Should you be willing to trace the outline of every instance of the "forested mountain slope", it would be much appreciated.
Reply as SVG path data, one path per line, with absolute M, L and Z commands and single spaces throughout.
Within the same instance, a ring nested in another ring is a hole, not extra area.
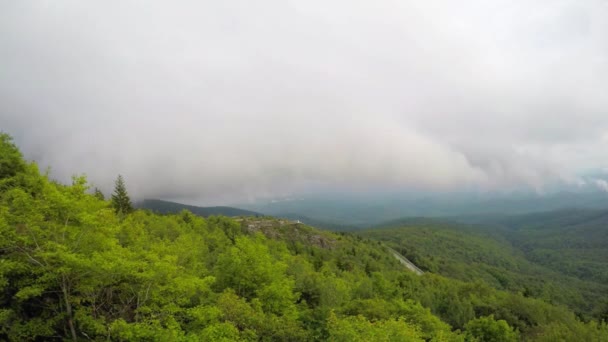
M 465 221 L 475 222 L 480 227 L 487 226 L 496 227 L 500 233 L 514 245 L 521 249 L 529 259 L 559 272 L 583 279 L 604 283 L 608 283 L 608 210 L 596 210 L 571 209 L 530 214 L 525 215 L 475 218 L 461 219 Z
M 603 278 L 608 270 L 608 258 L 601 258 L 607 254 L 608 241 L 605 237 L 606 227 L 602 223 L 605 217 L 601 212 L 567 210 L 563 211 L 513 217 L 503 217 L 494 220 L 484 219 L 485 224 L 480 224 L 479 220 L 474 224 L 455 223 L 424 219 L 406 219 L 387 223 L 380 228 L 362 231 L 360 235 L 387 243 L 425 270 L 466 281 L 480 280 L 496 288 L 517 292 L 530 297 L 541 298 L 549 302 L 567 305 L 582 316 L 605 318 L 608 311 L 608 286 Z
M 137 207 L 150 210 L 157 213 L 164 214 L 175 214 L 179 213 L 183 210 L 187 210 L 197 215 L 205 217 L 215 215 L 219 215 L 231 217 L 240 216 L 264 216 L 256 212 L 233 207 L 222 206 L 206 207 L 202 207 L 189 205 L 173 202 L 155 199 L 146 199 L 136 204 Z
M 109 203 L 90 194 L 85 177 L 74 177 L 72 185 L 59 184 L 40 174 L 36 164 L 25 162 L 7 135 L 0 135 L 0 304 L 0 339 L 15 341 L 40 340 L 193 341 L 495 341 L 535 340 L 542 341 L 602 341 L 608 337 L 607 325 L 593 321 L 585 323 L 564 307 L 514 293 L 496 290 L 480 281 L 464 282 L 429 273 L 419 276 L 407 270 L 389 253 L 384 245 L 358 236 L 332 233 L 284 220 L 268 218 L 199 217 L 187 211 L 171 215 L 159 215 L 142 209 L 131 212 L 115 211 Z

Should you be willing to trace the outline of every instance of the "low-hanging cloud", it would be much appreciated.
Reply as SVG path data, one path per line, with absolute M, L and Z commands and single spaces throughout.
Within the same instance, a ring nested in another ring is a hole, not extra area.
M 52 175 L 63 180 L 84 171 L 92 182 L 109 192 L 116 174 L 123 173 L 134 196 L 181 199 L 203 203 L 218 203 L 332 187 L 360 188 L 473 189 L 500 189 L 525 186 L 538 190 L 551 181 L 576 182 L 579 172 L 608 167 L 608 2 L 604 0 L 552 1 L 396 1 L 226 1 L 119 1 L 5 2 L 0 5 L 0 128 L 14 135 L 27 157 L 52 168 Z
M 597 188 L 603 191 L 608 192 L 608 183 L 606 180 L 600 179 L 596 179 L 595 182 L 595 186 L 596 184 Z

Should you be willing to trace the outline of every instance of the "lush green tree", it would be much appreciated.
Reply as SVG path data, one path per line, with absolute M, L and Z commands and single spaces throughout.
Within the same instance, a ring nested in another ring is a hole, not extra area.
M 332 311 L 328 319 L 329 333 L 329 340 L 338 342 L 342 341 L 346 342 L 367 341 L 400 341 L 407 342 L 424 341 L 417 327 L 410 325 L 401 319 L 371 322 L 362 316 L 351 316 L 344 318 L 338 318 Z
M 608 341 L 608 324 L 604 323 L 598 323 L 594 321 L 584 323 L 579 321 L 574 323 L 566 324 L 554 322 L 540 328 L 540 332 L 537 333 L 535 340 L 542 342 L 565 341 Z
M 75 177 L 72 186 L 59 186 L 45 179 L 40 193 L 32 194 L 20 188 L 14 188 L 2 194 L 2 203 L 12 208 L 4 216 L 4 221 L 17 229 L 3 231 L 3 239 L 7 246 L 5 257 L 20 266 L 12 270 L 12 287 L 9 283 L 9 291 L 15 291 L 11 298 L 6 298 L 9 302 L 26 304 L 20 306 L 22 311 L 30 306 L 35 307 L 44 303 L 43 307 L 56 305 L 58 311 L 54 316 L 52 311 L 43 311 L 42 319 L 50 314 L 53 318 L 43 321 L 40 325 L 59 324 L 57 318 L 62 319 L 73 340 L 77 339 L 78 334 L 75 322 L 75 309 L 78 303 L 86 300 L 78 290 L 79 286 L 89 286 L 99 280 L 96 275 L 104 276 L 98 264 L 90 257 L 94 255 L 108 257 L 113 255 L 114 241 L 106 235 L 107 214 L 103 208 L 103 204 L 86 194 L 87 187 L 85 177 Z M 16 324 L 8 336 L 19 336 L 23 333 Z M 44 293 L 56 291 L 59 295 L 42 299 Z M 19 311 L 13 311 L 13 317 L 25 314 Z M 26 271 L 30 274 L 25 276 L 22 271 Z
M 18 148 L 14 145 L 12 137 L 7 134 L 0 132 L 0 181 L 16 176 L 19 172 L 25 172 L 26 164 L 23 160 L 22 155 Z
M 474 319 L 468 322 L 465 327 L 466 332 L 465 336 L 467 341 L 482 342 L 516 342 L 518 339 L 518 334 L 514 329 L 510 327 L 506 321 L 502 320 L 495 320 L 491 314 L 490 316 Z
M 119 174 L 115 182 L 115 188 L 111 198 L 112 205 L 116 212 L 116 213 L 124 215 L 131 213 L 133 211 L 133 207 L 124 182 L 123 176 Z

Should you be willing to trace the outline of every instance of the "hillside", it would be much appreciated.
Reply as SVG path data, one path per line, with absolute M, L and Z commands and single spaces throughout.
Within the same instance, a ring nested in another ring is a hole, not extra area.
M 512 216 L 502 216 L 460 219 L 464 222 L 473 222 L 480 226 L 489 226 L 497 228 L 501 235 L 524 252 L 527 258 L 554 270 L 583 279 L 604 283 L 608 283 L 608 210 L 593 210 L 571 209 Z
M 231 217 L 244 216 L 263 216 L 262 214 L 247 210 L 232 207 L 224 206 L 202 207 L 189 205 L 173 202 L 155 199 L 146 199 L 136 204 L 137 207 L 143 209 L 147 209 L 160 214 L 177 214 L 183 210 L 187 210 L 197 215 L 205 217 L 219 215 Z
M 423 269 L 465 281 L 482 281 L 496 288 L 520 293 L 554 303 L 560 303 L 569 306 L 581 315 L 589 317 L 603 317 L 608 311 L 608 287 L 604 278 L 608 269 L 607 251 L 606 226 L 602 224 L 606 216 L 600 211 L 565 210 L 527 215 L 469 219 L 470 224 L 424 219 L 406 219 L 389 222 L 378 228 L 359 232 L 362 236 L 385 242 L 403 254 Z
M 0 135 L 0 325 L 0 339 L 12 341 L 42 340 L 195 341 L 503 341 L 607 340 L 608 326 L 594 321 L 584 322 L 565 307 L 511 292 L 497 290 L 479 281 L 467 282 L 428 273 L 419 276 L 405 268 L 382 243 L 346 233 L 332 233 L 284 219 L 249 217 L 235 219 L 219 216 L 204 218 L 185 210 L 177 214 L 159 215 L 147 210 L 123 211 L 113 209 L 110 203 L 90 194 L 85 176 L 74 177 L 71 185 L 59 184 L 40 173 L 36 164 L 25 162 L 8 136 Z

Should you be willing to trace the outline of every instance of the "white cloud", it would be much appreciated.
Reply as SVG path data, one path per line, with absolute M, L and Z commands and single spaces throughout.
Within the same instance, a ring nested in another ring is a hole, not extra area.
M 603 191 L 608 192 L 608 183 L 606 180 L 600 179 L 595 179 L 595 184 L 597 187 L 599 189 Z
M 497 189 L 526 186 L 539 190 L 548 182 L 571 181 L 581 171 L 606 167 L 605 133 L 608 129 L 608 26 L 608 6 L 602 0 L 516 1 L 409 1 L 383 0 L 374 2 L 328 1 L 251 2 L 230 0 L 218 2 L 93 2 L 65 1 L 49 6 L 37 1 L 4 2 L 0 7 L 0 128 L 14 134 L 27 156 L 53 167 L 55 176 L 64 179 L 77 172 L 86 172 L 93 181 L 108 189 L 116 173 L 124 173 L 133 192 L 139 197 L 186 197 L 215 202 L 264 195 L 280 195 L 315 187 L 414 187 L 424 189 Z

